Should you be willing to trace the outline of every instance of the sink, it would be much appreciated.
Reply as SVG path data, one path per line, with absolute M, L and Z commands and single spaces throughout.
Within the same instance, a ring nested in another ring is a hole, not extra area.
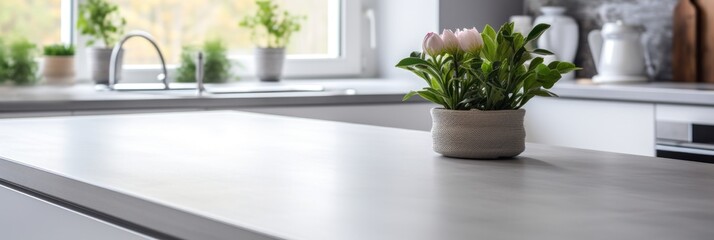
M 206 84 L 204 94 L 216 96 L 234 94 L 248 94 L 271 93 L 313 93 L 317 92 L 322 93 L 328 93 L 324 87 L 320 85 L 302 84 L 278 83 L 247 82 L 243 83 L 219 84 Z M 196 84 L 192 83 L 170 83 L 168 90 L 164 89 L 164 85 L 160 83 L 119 83 L 114 86 L 114 90 L 118 92 L 127 92 L 143 94 L 179 96 L 193 97 L 197 95 L 197 91 Z

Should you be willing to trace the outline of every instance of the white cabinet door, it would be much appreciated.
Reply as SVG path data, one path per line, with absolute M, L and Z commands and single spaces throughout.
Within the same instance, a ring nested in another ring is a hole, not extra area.
M 526 117 L 527 141 L 546 144 L 595 150 L 633 154 L 651 156 L 655 156 L 655 108 L 653 103 L 637 103 L 549 98 L 535 98 L 526 105 L 527 112 Z
M 247 108 L 237 110 L 249 112 L 272 114 L 276 115 L 306 118 L 372 125 L 379 126 L 429 131 L 431 127 L 431 122 L 430 109 L 437 105 L 426 103 L 404 103 L 402 104 L 357 105 L 323 106 L 305 106 L 283 107 Z
M 58 240 L 99 239 L 108 240 L 115 239 L 119 240 L 146 239 L 150 238 L 119 227 L 56 205 L 0 185 L 0 239 L 7 240 L 40 240 L 49 239 Z

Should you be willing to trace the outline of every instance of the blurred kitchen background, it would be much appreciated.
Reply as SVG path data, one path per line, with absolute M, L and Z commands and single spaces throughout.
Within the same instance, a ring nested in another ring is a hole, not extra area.
M 378 15 L 377 26 L 379 41 L 378 50 L 388 52 L 397 49 L 391 57 L 383 58 L 384 54 L 368 61 L 362 76 L 389 76 L 395 72 L 389 64 L 374 65 L 379 61 L 393 60 L 407 52 L 391 45 L 418 46 L 418 41 L 412 41 L 415 33 L 440 29 L 475 26 L 481 27 L 486 24 L 499 25 L 513 15 L 528 14 L 534 19 L 542 14 L 541 6 L 561 6 L 567 9 L 565 15 L 574 18 L 579 27 L 578 50 L 574 63 L 584 68 L 576 74 L 578 78 L 590 78 L 596 74 L 595 64 L 588 46 L 587 34 L 592 30 L 601 28 L 604 23 L 620 20 L 632 25 L 641 25 L 645 30 L 641 37 L 646 50 L 647 74 L 654 81 L 673 81 L 671 62 L 673 10 L 678 0 L 508 0 L 495 2 L 486 0 L 430 0 L 408 1 L 400 0 L 386 1 L 362 0 L 363 9 L 374 9 Z M 255 11 L 253 1 L 231 1 L 219 0 L 197 1 L 163 0 L 113 0 L 120 6 L 122 14 L 127 20 L 127 29 L 143 29 L 155 36 L 170 65 L 178 64 L 182 47 L 199 45 L 208 39 L 220 39 L 227 44 L 231 55 L 247 55 L 253 52 L 250 36 L 236 27 L 236 21 L 241 13 Z M 62 0 L 2 0 L 0 4 L 0 37 L 22 36 L 41 46 L 70 40 L 62 39 Z M 302 31 L 298 32 L 288 48 L 289 54 L 305 57 L 339 56 L 339 49 L 329 43 L 336 33 L 328 29 L 329 0 L 310 0 L 292 1 L 278 0 L 279 4 L 297 14 L 309 15 Z M 127 45 L 126 65 L 156 64 L 155 57 L 150 46 L 139 41 L 129 41 Z M 420 13 L 418 20 L 411 17 L 414 13 Z M 400 41 L 386 41 L 393 38 Z M 376 55 L 367 51 L 367 55 Z

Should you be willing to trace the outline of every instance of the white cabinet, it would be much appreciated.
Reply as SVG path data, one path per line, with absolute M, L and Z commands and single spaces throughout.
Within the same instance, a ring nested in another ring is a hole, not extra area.
M 324 120 L 373 125 L 378 126 L 400 128 L 418 130 L 429 131 L 431 127 L 431 122 L 430 109 L 437 105 L 426 103 L 404 103 L 402 104 L 357 105 L 323 106 L 303 106 L 281 107 L 272 107 L 252 108 L 236 109 L 241 111 L 270 114 Z
M 152 239 L 148 237 L 88 216 L 53 204 L 0 185 L 0 239 L 7 240 L 29 240 L 52 239 L 59 240 L 90 239 L 103 239 L 108 240 L 115 239 L 119 240 L 146 239 Z
M 535 98 L 526 105 L 527 112 L 526 117 L 527 141 L 546 144 L 587 149 L 651 156 L 655 156 L 655 103 L 640 103 L 605 101 L 582 100 L 557 98 Z
M 675 122 L 692 123 L 699 123 L 703 124 L 714 125 L 714 107 L 694 106 L 679 105 L 663 104 L 658 104 L 656 110 L 656 117 L 657 121 Z
M 654 123 L 655 115 L 654 104 L 648 103 L 637 103 L 549 98 L 535 98 L 527 106 L 526 122 L 527 132 L 527 141 L 531 142 L 570 147 L 651 156 L 655 156 L 655 128 Z M 306 106 L 284 107 L 268 107 L 236 109 L 241 111 L 307 118 L 355 123 L 389 127 L 429 131 L 431 127 L 430 109 L 436 105 L 426 103 L 413 104 L 348 105 L 334 106 Z

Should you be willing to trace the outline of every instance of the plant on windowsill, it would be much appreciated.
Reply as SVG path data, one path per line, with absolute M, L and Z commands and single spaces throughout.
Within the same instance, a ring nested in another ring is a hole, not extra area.
M 38 77 L 37 75 L 38 65 L 36 61 L 37 55 L 37 49 L 36 45 L 26 40 L 22 39 L 13 42 L 8 45 L 5 44 L 4 41 L 0 40 L 0 83 L 6 82 L 17 85 L 30 85 L 36 83 Z
M 204 64 L 204 83 L 223 83 L 233 79 L 239 79 L 231 75 L 231 63 L 227 56 L 227 48 L 221 40 L 217 39 L 204 42 L 201 51 L 203 51 L 205 57 Z M 181 55 L 181 64 L 177 71 L 177 82 L 196 82 L 196 55 L 197 49 L 189 46 L 184 46 Z
M 63 85 L 72 84 L 75 75 L 74 70 L 74 59 L 75 49 L 73 45 L 57 44 L 43 46 L 44 58 L 43 75 L 46 83 L 53 85 Z
M 263 81 L 278 81 L 282 75 L 283 64 L 285 59 L 285 48 L 288 44 L 293 33 L 297 32 L 301 29 L 300 21 L 306 18 L 302 16 L 291 15 L 288 11 L 279 12 L 277 4 L 274 4 L 272 0 L 256 0 L 256 4 L 258 8 L 255 15 L 245 17 L 239 22 L 239 26 L 250 29 L 251 33 L 251 37 L 257 46 L 254 53 L 256 68 L 256 74 L 259 79 Z
M 112 48 L 122 34 L 127 21 L 120 15 L 118 5 L 111 3 L 106 0 L 87 0 L 79 5 L 79 13 L 77 23 L 77 27 L 81 34 L 90 37 L 86 45 L 92 46 L 96 43 L 100 44 L 99 46 L 87 48 L 88 59 L 88 63 L 91 75 L 91 79 L 98 84 L 108 84 L 109 78 L 109 64 L 112 52 Z M 118 55 L 119 70 L 121 66 L 123 55 L 123 49 Z
M 5 84 L 9 78 L 11 67 L 10 69 L 9 53 L 7 47 L 2 39 L 0 39 L 0 84 Z
M 550 51 L 543 49 L 527 50 L 526 45 L 540 36 L 550 27 L 546 24 L 539 24 L 526 36 L 514 31 L 514 23 L 507 23 L 497 31 L 487 25 L 481 34 L 475 28 L 455 31 L 445 30 L 441 35 L 429 32 L 423 40 L 423 53 L 415 52 L 409 57 L 400 61 L 396 66 L 410 71 L 427 82 L 428 87 L 406 94 L 405 100 L 416 95 L 443 107 L 431 110 L 433 122 L 432 131 L 434 151 L 448 157 L 486 159 L 515 157 L 525 150 L 525 130 L 523 124 L 525 110 L 521 108 L 535 96 L 554 97 L 558 95 L 548 91 L 565 73 L 580 69 L 571 63 L 555 61 L 545 64 L 543 58 L 534 55 L 551 55 Z

